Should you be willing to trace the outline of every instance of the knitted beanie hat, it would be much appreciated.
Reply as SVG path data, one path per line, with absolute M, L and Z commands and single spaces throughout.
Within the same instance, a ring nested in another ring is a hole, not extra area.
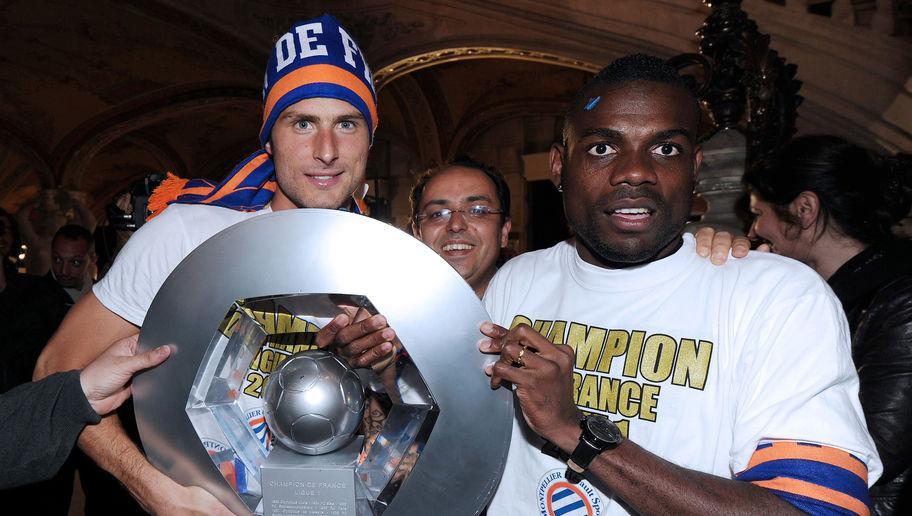
M 280 115 L 287 107 L 307 98 L 332 98 L 347 102 L 360 111 L 367 122 L 372 142 L 377 123 L 377 102 L 371 72 L 362 52 L 355 41 L 333 16 L 327 14 L 318 18 L 297 23 L 277 40 L 267 66 L 263 90 L 264 108 L 263 122 L 259 137 L 261 145 L 265 145 L 270 139 L 273 126 Z
M 347 102 L 359 110 L 367 123 L 372 144 L 377 122 L 376 98 L 370 70 L 357 44 L 333 16 L 325 15 L 315 19 L 297 23 L 277 40 L 267 66 L 263 93 L 264 99 L 264 116 L 259 138 L 262 147 L 270 140 L 272 129 L 277 119 L 286 108 L 302 100 L 310 98 L 333 98 Z M 275 165 L 271 156 L 261 149 L 244 159 L 219 183 L 205 179 L 183 179 L 169 173 L 167 179 L 153 192 L 148 204 L 150 220 L 172 204 L 203 204 L 228 208 L 241 211 L 254 211 L 262 209 L 270 202 L 276 190 Z M 362 214 L 365 210 L 362 193 L 354 192 L 351 206 L 342 207 Z

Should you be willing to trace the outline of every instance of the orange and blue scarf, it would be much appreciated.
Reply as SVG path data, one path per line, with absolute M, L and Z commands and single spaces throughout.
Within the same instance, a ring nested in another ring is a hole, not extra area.
M 310 98 L 331 98 L 346 101 L 360 111 L 368 125 L 371 142 L 377 125 L 377 100 L 370 69 L 359 47 L 347 31 L 330 14 L 297 23 L 277 40 L 267 65 L 263 93 L 264 107 L 263 122 L 259 135 L 260 144 L 264 147 L 269 140 L 275 122 L 286 108 L 302 100 Z M 166 180 L 154 191 L 149 201 L 150 219 L 158 215 L 169 205 L 174 203 L 211 205 L 243 211 L 257 211 L 269 204 L 276 190 L 275 166 L 272 157 L 264 150 L 258 150 L 240 162 L 224 180 L 219 183 L 204 179 L 183 179 L 169 173 Z M 364 214 L 365 208 L 362 199 L 354 195 L 352 209 Z

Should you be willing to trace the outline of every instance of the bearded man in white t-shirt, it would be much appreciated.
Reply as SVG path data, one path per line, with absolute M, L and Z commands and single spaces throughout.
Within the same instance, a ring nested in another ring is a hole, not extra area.
M 567 114 L 562 143 L 551 148 L 551 167 L 575 239 L 511 260 L 492 279 L 484 299 L 494 323 L 484 323 L 480 350 L 501 355 L 487 371 L 493 387 L 513 385 L 518 407 L 506 469 L 488 514 L 594 515 L 613 514 L 867 513 L 868 489 L 882 469 L 860 408 L 845 319 L 838 300 L 813 271 L 794 261 L 760 252 L 718 267 L 696 257 L 693 238 L 683 232 L 702 155 L 697 140 L 700 109 L 688 82 L 659 58 L 639 55 L 622 58 L 605 68 L 580 93 Z
M 331 15 L 297 23 L 277 40 L 267 66 L 264 88 L 264 122 L 259 134 L 262 149 L 242 161 L 222 183 L 172 178 L 149 201 L 155 218 L 143 226 L 128 242 L 105 277 L 72 308 L 40 358 L 35 374 L 36 380 L 54 372 L 84 367 L 115 340 L 137 333 L 156 292 L 178 263 L 204 240 L 232 225 L 270 211 L 303 207 L 358 210 L 359 197 L 353 195 L 363 187 L 368 153 L 377 123 L 376 97 L 370 69 L 356 43 Z M 152 466 L 125 432 L 116 414 L 83 431 L 78 445 L 102 467 L 115 476 L 148 511 L 158 514 L 231 514 L 204 489 L 179 485 Z M 321 329 L 315 340 L 319 347 L 333 346 L 354 367 L 384 368 L 395 358 L 396 335 L 380 314 L 349 313 L 338 316 Z

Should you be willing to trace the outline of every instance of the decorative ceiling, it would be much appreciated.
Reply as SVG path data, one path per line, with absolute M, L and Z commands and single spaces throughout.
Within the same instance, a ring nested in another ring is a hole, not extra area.
M 14 211 L 42 190 L 58 188 L 82 193 L 96 215 L 115 193 L 149 172 L 169 170 L 186 177 L 220 178 L 242 157 L 256 148 L 263 67 L 275 35 L 283 33 L 293 21 L 331 12 L 343 20 L 369 58 L 380 88 L 380 120 L 377 138 L 396 149 L 373 156 L 370 169 L 374 175 L 401 175 L 467 151 L 493 126 L 517 116 L 558 116 L 570 95 L 601 65 L 626 52 L 648 52 L 667 57 L 697 50 L 695 33 L 710 10 L 699 0 L 617 0 L 610 2 L 514 0 L 434 0 L 270 1 L 204 0 L 191 3 L 172 0 L 0 1 L 0 27 L 5 39 L 0 51 L 0 206 Z M 801 132 L 836 131 L 872 147 L 912 150 L 912 55 L 907 40 L 762 0 L 746 0 L 743 7 L 773 39 L 773 47 L 798 66 L 806 100 L 798 115 Z

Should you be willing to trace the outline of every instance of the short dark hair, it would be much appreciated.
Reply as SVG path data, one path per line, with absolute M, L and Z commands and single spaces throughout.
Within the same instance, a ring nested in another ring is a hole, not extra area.
M 71 240 L 84 240 L 90 245 L 90 252 L 94 252 L 94 238 L 91 232 L 86 228 L 82 226 L 74 224 L 67 224 L 58 229 L 53 238 L 52 243 L 59 238 L 65 238 Z
M 502 210 L 501 221 L 505 222 L 510 213 L 510 191 L 503 175 L 493 167 L 475 160 L 468 156 L 460 156 L 454 160 L 428 170 L 421 175 L 411 190 L 410 197 L 411 214 L 410 223 L 416 226 L 419 213 L 421 200 L 424 191 L 431 178 L 448 169 L 456 167 L 461 167 L 480 171 L 493 183 L 500 210 Z
M 831 221 L 842 234 L 866 244 L 892 237 L 892 226 L 906 216 L 912 207 L 912 155 L 883 156 L 865 149 L 836 136 L 826 135 L 796 137 L 772 157 L 759 162 L 745 173 L 744 182 L 750 192 L 771 205 L 780 219 L 792 225 L 796 222 L 788 210 L 789 205 L 801 192 L 808 191 L 815 193 L 819 199 L 823 230 Z
M 626 84 L 639 81 L 643 81 L 665 84 L 678 88 L 686 92 L 690 99 L 699 124 L 701 110 L 698 98 L 696 93 L 697 89 L 696 81 L 691 76 L 682 76 L 676 67 L 670 65 L 667 61 L 655 56 L 644 54 L 633 54 L 616 59 L 600 71 L 581 89 L 577 92 L 564 116 L 561 142 L 566 145 L 569 128 L 572 120 L 590 101 L 592 92 L 598 89 L 617 84 Z

